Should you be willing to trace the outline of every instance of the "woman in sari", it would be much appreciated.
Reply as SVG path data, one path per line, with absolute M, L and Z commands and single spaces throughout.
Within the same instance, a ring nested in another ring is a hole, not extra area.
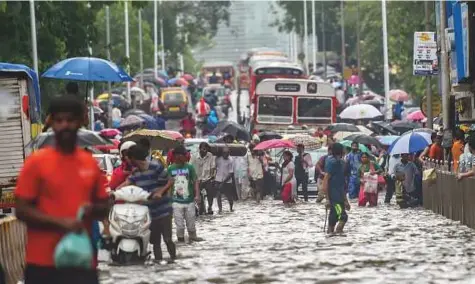
M 365 206 L 369 202 L 370 207 L 377 206 L 378 192 L 377 187 L 378 179 L 376 176 L 376 187 L 374 191 L 365 190 L 365 186 L 369 181 L 370 176 L 379 175 L 383 172 L 379 165 L 370 160 L 370 155 L 367 153 L 361 153 L 361 165 L 359 169 L 360 178 L 361 184 L 360 188 L 358 206 Z

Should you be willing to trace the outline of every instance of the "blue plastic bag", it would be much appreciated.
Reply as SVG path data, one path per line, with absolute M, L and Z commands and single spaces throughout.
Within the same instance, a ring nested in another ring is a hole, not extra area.
M 79 232 L 72 232 L 65 235 L 56 246 L 54 254 L 54 259 L 56 268 L 78 268 L 91 269 L 93 262 L 93 250 L 90 238 L 87 231 L 85 230 Z M 81 206 L 78 213 L 78 220 L 82 219 L 84 211 Z

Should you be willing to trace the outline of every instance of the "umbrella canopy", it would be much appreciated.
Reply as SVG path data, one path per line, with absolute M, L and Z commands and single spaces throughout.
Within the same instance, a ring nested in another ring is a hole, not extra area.
M 156 130 L 141 129 L 130 133 L 123 138 L 123 141 L 131 141 L 138 142 L 142 139 L 148 139 L 152 150 L 166 150 L 171 149 L 177 147 L 181 143 L 179 140 L 175 139 L 170 135 L 164 131 Z
M 407 135 L 401 136 L 400 138 L 393 142 L 389 149 L 389 153 L 392 155 L 400 154 L 413 153 L 424 150 L 430 143 L 427 140 L 421 133 L 412 133 Z
M 409 99 L 409 95 L 404 91 L 399 89 L 389 90 L 389 96 L 391 100 L 396 101 L 408 101 Z
M 346 108 L 340 113 L 340 118 L 345 119 L 359 120 L 362 119 L 371 119 L 377 117 L 382 116 L 381 112 L 375 107 L 371 105 L 365 104 L 359 104 L 357 105 L 353 105 Z
M 238 140 L 246 141 L 250 141 L 250 136 L 246 129 L 242 126 L 235 122 L 229 121 L 222 121 L 218 123 L 218 124 L 211 134 L 215 136 L 219 136 L 219 134 L 225 133 L 229 134 L 233 136 Z
M 123 119 L 120 124 L 120 128 L 125 128 L 135 126 L 139 126 L 143 124 L 144 124 L 145 120 L 142 118 L 136 115 L 130 115 Z
M 165 81 L 168 80 L 169 77 L 167 72 L 164 70 L 159 70 L 157 73 L 158 77 L 159 77 L 165 80 Z
M 399 134 L 398 133 L 398 131 L 397 131 L 393 128 L 389 122 L 379 121 L 375 122 L 371 122 L 371 126 L 381 134 L 383 134 L 383 135 L 387 133 L 395 135 Z
M 409 134 L 413 132 L 422 132 L 426 133 L 431 134 L 431 135 L 436 133 L 436 131 L 429 128 L 417 128 L 415 129 L 414 129 L 403 134 L 404 135 Z
M 348 84 L 355 85 L 359 85 L 359 83 L 360 81 L 358 76 L 356 75 L 351 75 L 351 76 L 348 80 Z
M 188 81 L 193 81 L 194 79 L 194 77 L 190 74 L 185 74 L 181 77 L 185 80 Z
M 142 88 L 136 87 L 132 87 L 130 91 L 131 91 L 131 95 L 134 95 L 136 99 L 136 100 L 141 101 L 150 99 L 150 95 L 145 92 Z
M 112 82 L 129 82 L 133 80 L 125 71 L 114 63 L 100 58 L 88 57 L 76 57 L 72 58 L 66 59 L 57 63 L 43 73 L 42 77 L 60 79 L 66 80 L 87 81 Z
M 362 144 L 358 144 L 359 148 L 360 151 L 366 153 L 371 154 L 371 152 L 366 146 Z M 344 146 L 344 147 L 351 148 L 351 145 L 353 141 L 345 140 L 342 141 L 338 143 Z
M 104 129 L 100 131 L 100 135 L 104 137 L 113 138 L 117 136 L 123 134 L 119 130 L 111 128 L 107 128 L 109 129 Z
M 259 138 L 261 142 L 273 139 L 282 139 L 282 136 L 277 133 L 273 132 L 260 132 L 258 135 Z
M 168 79 L 168 84 L 170 85 L 174 85 L 187 86 L 190 84 L 185 80 L 181 78 L 173 78 L 169 80 Z
M 113 145 L 112 142 L 102 137 L 96 132 L 84 129 L 79 129 L 77 134 L 78 136 L 77 145 L 82 148 L 87 147 L 102 145 Z M 27 146 L 34 150 L 40 149 L 47 146 L 54 146 L 56 141 L 55 140 L 55 135 L 53 131 L 47 131 L 49 132 L 44 132 L 35 137 Z
M 144 124 L 147 129 L 158 130 L 160 130 L 160 127 L 155 118 L 147 114 L 138 114 L 137 116 L 142 119 L 144 120 Z
M 360 131 L 355 125 L 347 123 L 335 123 L 330 125 L 324 130 L 334 133 L 343 131 L 346 132 L 358 132 Z
M 272 139 L 260 143 L 253 149 L 256 150 L 264 150 L 282 148 L 295 148 L 295 146 L 293 142 L 288 140 L 276 139 Z
M 412 134 L 412 133 L 416 133 L 422 136 L 426 139 L 429 144 L 432 144 L 432 136 L 433 132 L 427 132 L 422 130 L 426 130 L 424 128 L 420 128 L 419 131 L 414 131 L 416 130 L 406 132 L 401 136 L 406 136 Z
M 421 110 L 420 110 L 413 112 L 407 115 L 407 119 L 409 120 L 416 121 L 421 121 L 425 119 L 426 118 L 424 114 L 423 114 Z
M 341 141 L 346 139 L 346 137 L 356 134 L 365 134 L 362 132 L 353 132 L 341 131 L 334 134 L 333 137 L 335 140 L 336 141 Z
M 354 134 L 349 136 L 348 136 L 344 139 L 347 140 L 357 142 L 361 144 L 368 145 L 373 145 L 380 148 L 384 145 L 376 138 L 368 135 L 362 134 Z
M 391 123 L 391 126 L 396 132 L 401 133 L 401 134 L 414 129 L 419 128 L 422 126 L 418 123 L 406 121 L 395 121 Z
M 373 131 L 372 131 L 366 127 L 362 125 L 358 125 L 356 126 L 359 130 L 359 131 L 367 135 L 372 135 L 373 133 Z
M 184 140 L 184 138 L 182 134 L 176 131 L 168 130 L 162 130 L 163 133 L 173 138 L 173 139 L 180 140 Z
M 388 146 L 393 145 L 391 144 L 401 136 L 393 135 L 389 135 L 387 136 L 378 136 L 377 138 L 383 145 Z
M 313 137 L 308 135 L 294 135 L 283 139 L 286 140 L 291 141 L 294 145 L 298 145 L 300 144 L 304 145 L 305 149 L 308 150 L 312 150 L 321 148 L 322 145 Z
M 125 118 L 126 118 L 131 115 L 137 115 L 135 116 L 142 114 L 146 114 L 146 112 L 140 109 L 131 109 L 127 111 L 123 114 L 124 119 Z

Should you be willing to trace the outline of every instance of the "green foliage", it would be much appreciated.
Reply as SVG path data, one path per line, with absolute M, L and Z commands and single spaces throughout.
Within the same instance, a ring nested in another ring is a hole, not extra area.
M 387 16 L 389 59 L 390 68 L 394 71 L 390 76 L 391 88 L 402 88 L 415 97 L 423 96 L 425 87 L 425 78 L 412 75 L 413 39 L 413 32 L 425 30 L 424 19 L 424 1 L 387 1 Z M 356 36 L 358 24 L 358 4 L 359 6 L 359 15 L 361 58 L 364 80 L 371 89 L 380 94 L 384 94 L 383 63 L 382 15 L 381 13 L 381 1 L 344 1 L 344 10 L 347 64 L 356 66 L 357 53 Z M 325 16 L 325 22 L 327 49 L 341 54 L 341 44 L 340 21 L 341 12 L 339 1 L 322 3 Z M 287 12 L 283 19 L 278 19 L 275 24 L 283 31 L 295 30 L 301 34 L 303 4 L 303 1 L 279 1 L 278 5 Z M 316 2 L 317 24 L 317 32 L 319 39 L 322 39 L 320 31 L 322 2 Z M 435 31 L 434 2 L 430 2 L 431 31 Z M 309 22 L 311 26 L 311 2 L 307 1 Z M 434 91 L 436 80 L 432 80 Z M 320 50 L 322 41 L 319 40 Z

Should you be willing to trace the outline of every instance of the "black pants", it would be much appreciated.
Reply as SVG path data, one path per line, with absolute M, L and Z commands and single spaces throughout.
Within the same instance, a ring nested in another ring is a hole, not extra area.
M 151 229 L 150 241 L 153 245 L 153 249 L 155 257 L 155 260 L 162 260 L 163 258 L 161 248 L 161 243 L 162 235 L 167 248 L 170 258 L 175 259 L 176 257 L 176 248 L 174 243 L 172 240 L 172 215 L 170 215 L 158 218 L 153 219 L 151 223 L 150 229 Z
M 211 210 L 212 208 L 214 198 L 216 195 L 216 191 L 215 187 L 214 182 L 213 180 L 210 180 L 206 181 L 201 181 L 200 184 L 200 193 L 202 189 L 205 189 L 206 193 L 206 197 L 208 205 L 208 210 Z M 201 199 L 200 206 L 200 214 L 204 214 L 205 210 L 205 203 L 204 199 Z
M 299 185 L 302 185 L 302 189 L 305 201 L 308 201 L 308 174 L 305 174 L 305 175 L 301 177 L 297 177 L 296 179 L 297 183 L 297 192 L 298 190 Z
M 230 210 L 232 210 L 234 201 L 234 193 L 233 195 L 234 185 L 231 183 L 221 183 L 217 182 L 216 184 L 217 192 L 217 197 L 218 207 L 221 212 L 222 208 L 222 195 L 224 194 L 229 203 L 230 207 Z
M 348 220 L 348 216 L 345 209 L 344 203 L 333 203 L 335 204 L 331 204 L 331 205 L 328 222 L 330 227 L 334 227 L 337 223 L 341 221 L 341 222 L 346 223 Z
M 264 188 L 264 178 L 259 178 L 261 179 L 254 180 L 250 180 L 250 184 L 257 202 L 260 202 L 263 196 Z
M 394 195 L 395 189 L 395 181 L 392 177 L 388 176 L 386 178 L 386 186 L 385 203 L 390 203 L 391 200 L 393 195 Z
M 66 268 L 58 269 L 54 267 L 47 267 L 27 264 L 24 275 L 25 279 L 25 284 L 66 284 L 99 284 L 98 275 L 96 270 L 91 270 L 75 268 Z

